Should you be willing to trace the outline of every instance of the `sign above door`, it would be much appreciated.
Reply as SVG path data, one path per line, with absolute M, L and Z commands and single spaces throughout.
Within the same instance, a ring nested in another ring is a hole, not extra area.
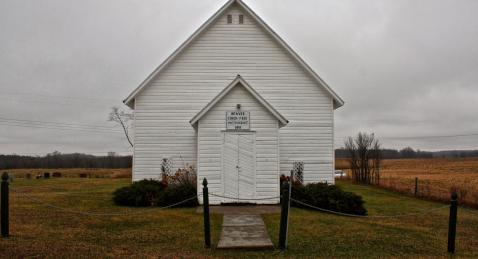
M 226 130 L 250 130 L 250 112 L 246 111 L 226 111 Z

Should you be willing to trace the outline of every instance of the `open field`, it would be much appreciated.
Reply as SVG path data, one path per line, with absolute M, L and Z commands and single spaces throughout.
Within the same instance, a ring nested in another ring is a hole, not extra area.
M 42 175 L 46 172 L 50 173 L 50 177 L 55 172 L 61 173 L 62 177 L 80 177 L 81 174 L 85 174 L 87 178 L 127 178 L 131 179 L 131 168 L 120 168 L 116 169 L 102 168 L 70 168 L 48 169 L 38 169 L 15 169 L 1 170 L 6 171 L 14 175 L 15 178 L 25 178 L 28 173 L 34 178 L 38 175 Z
M 386 188 L 408 193 L 414 193 L 415 183 L 415 177 L 419 178 L 418 191 L 418 195 L 425 198 L 447 201 L 449 200 L 451 191 L 458 191 L 460 202 L 465 203 L 470 206 L 478 207 L 478 158 L 444 158 L 422 159 L 408 159 L 384 160 L 381 169 L 381 186 Z M 348 169 L 349 165 L 345 159 L 339 159 L 336 163 L 338 169 Z
M 30 257 L 51 257 L 55 258 L 76 257 L 171 257 L 175 256 L 188 257 L 266 257 L 289 256 L 298 258 L 313 257 L 348 257 L 371 258 L 396 257 L 447 257 L 446 248 L 448 217 L 448 208 L 443 208 L 430 214 L 425 211 L 443 206 L 442 204 L 416 199 L 380 189 L 338 182 L 344 189 L 355 192 L 363 196 L 370 215 L 393 215 L 424 211 L 424 215 L 404 217 L 364 219 L 360 218 L 348 218 L 307 210 L 292 208 L 290 218 L 289 249 L 284 253 L 277 250 L 269 251 L 225 251 L 203 248 L 202 215 L 196 214 L 194 208 L 160 210 L 117 207 L 111 202 L 111 193 L 117 188 L 129 184 L 129 179 L 105 179 L 60 178 L 35 180 L 16 179 L 11 185 L 18 193 L 11 192 L 11 239 L 0 239 L 0 256 L 7 258 Z M 478 257 L 478 211 L 459 208 L 458 214 L 457 253 L 458 257 Z M 90 216 L 72 213 L 43 206 L 38 201 L 33 201 L 24 194 L 49 203 L 78 211 L 92 211 L 100 213 L 138 213 L 133 215 L 119 216 Z M 273 241 L 277 245 L 279 222 L 279 215 L 267 215 L 263 217 Z M 217 245 L 222 221 L 221 215 L 212 215 L 212 243 Z

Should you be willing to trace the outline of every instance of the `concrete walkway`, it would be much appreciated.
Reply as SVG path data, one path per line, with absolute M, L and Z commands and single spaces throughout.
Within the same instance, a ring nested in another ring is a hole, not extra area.
M 242 214 L 224 214 L 223 221 L 222 230 L 217 249 L 237 249 L 241 248 L 250 249 L 272 249 L 273 245 L 268 235 L 267 230 L 261 216 L 257 214 L 246 215 Z

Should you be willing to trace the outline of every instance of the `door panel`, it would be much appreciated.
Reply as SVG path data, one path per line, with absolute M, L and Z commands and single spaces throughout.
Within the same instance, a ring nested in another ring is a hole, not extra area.
M 223 157 L 224 189 L 224 195 L 230 197 L 238 197 L 238 188 L 239 188 L 237 179 L 238 179 L 237 171 L 238 159 L 238 155 L 239 148 L 237 144 L 237 135 L 226 134 L 223 146 Z
M 245 134 L 243 135 L 238 135 L 239 155 L 239 163 L 239 196 L 241 199 L 254 198 L 255 194 L 255 157 L 254 150 L 255 152 L 253 134 Z
M 255 135 L 250 133 L 244 134 L 232 132 L 224 132 L 223 154 L 222 159 L 223 167 L 224 195 L 230 197 L 236 198 L 236 200 L 226 199 L 223 201 L 228 202 L 234 202 L 241 201 L 238 199 L 251 199 L 255 197 Z

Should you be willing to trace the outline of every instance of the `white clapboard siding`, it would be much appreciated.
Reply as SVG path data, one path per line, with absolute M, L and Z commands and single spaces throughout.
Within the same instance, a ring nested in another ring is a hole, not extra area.
M 287 52 L 246 13 L 237 4 L 233 5 L 181 53 L 135 97 L 135 117 L 134 180 L 159 177 L 161 160 L 165 157 L 172 158 L 176 168 L 188 163 L 197 163 L 197 133 L 188 121 L 198 112 L 239 74 L 265 99 L 291 122 L 280 130 L 280 172 L 287 175 L 291 169 L 293 161 L 304 161 L 305 167 L 304 178 L 306 182 L 319 181 L 333 182 L 333 97 L 311 77 Z M 244 14 L 244 24 L 227 24 L 225 15 L 232 14 L 234 18 L 239 14 Z M 218 159 L 216 152 L 202 146 L 200 151 Z M 258 130 L 266 130 L 269 125 L 257 122 Z M 270 137 L 263 133 L 256 135 L 257 139 Z M 224 115 L 213 119 L 218 121 L 224 120 Z M 244 100 L 243 106 L 254 102 Z M 212 134 L 203 136 L 214 138 Z M 264 114 L 261 122 L 268 116 Z
M 279 194 L 279 169 L 278 130 L 279 124 L 277 118 L 275 117 L 240 84 L 235 87 L 201 118 L 198 125 L 198 175 L 199 179 L 207 177 L 209 184 L 209 192 L 229 196 L 236 193 L 230 190 L 225 190 L 225 185 L 222 160 L 222 156 L 228 155 L 227 149 L 224 153 L 223 144 L 225 131 L 225 115 L 226 111 L 232 111 L 236 110 L 236 104 L 241 104 L 241 110 L 250 112 L 250 122 L 251 132 L 244 132 L 241 134 L 252 134 L 255 139 L 254 143 L 255 155 L 255 162 L 254 166 L 256 174 L 251 180 L 255 180 L 255 198 L 260 198 L 277 197 Z M 211 204 L 218 204 L 224 200 L 217 197 L 210 196 Z M 279 199 L 272 200 L 258 201 L 257 203 L 267 204 L 268 203 L 277 203 Z M 197 188 L 201 188 L 200 182 Z M 212 184 L 210 180 L 214 181 Z

